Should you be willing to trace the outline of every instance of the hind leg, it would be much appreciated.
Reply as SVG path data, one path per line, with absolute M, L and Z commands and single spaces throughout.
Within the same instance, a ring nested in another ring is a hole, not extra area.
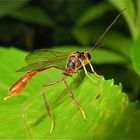
M 51 126 L 50 133 L 53 131 L 54 127 L 54 121 L 51 109 L 47 100 L 45 93 L 45 89 L 50 86 L 56 84 L 60 82 L 62 82 L 62 80 L 56 80 L 58 81 L 50 82 L 48 83 L 43 85 L 42 88 L 42 95 L 44 100 L 45 106 L 49 116 L 51 122 Z
M 80 111 L 83 117 L 84 121 L 86 120 L 86 116 L 84 111 L 82 107 L 78 101 L 75 97 L 69 86 L 66 81 L 66 78 L 63 77 L 63 81 L 65 84 L 69 94 L 70 94 L 70 96 L 73 100 L 75 104 L 76 104 Z

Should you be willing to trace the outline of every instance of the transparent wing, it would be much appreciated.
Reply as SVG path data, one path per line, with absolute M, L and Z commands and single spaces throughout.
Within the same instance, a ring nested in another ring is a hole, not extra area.
M 28 64 L 32 64 L 37 62 L 44 61 L 54 60 L 56 57 L 56 59 L 64 57 L 67 57 L 68 55 L 68 53 L 54 51 L 46 49 L 38 49 L 40 50 L 35 50 L 27 55 L 25 58 L 26 63 Z
M 20 72 L 31 71 L 38 69 L 42 69 L 50 66 L 57 63 L 64 61 L 68 60 L 67 59 L 68 54 L 60 52 L 47 50 L 48 49 L 43 49 L 39 50 L 36 50 L 28 54 L 25 58 L 25 60 L 28 65 L 16 71 Z

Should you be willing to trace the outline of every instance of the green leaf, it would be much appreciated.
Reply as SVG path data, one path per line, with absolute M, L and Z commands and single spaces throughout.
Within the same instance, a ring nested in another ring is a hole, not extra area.
M 115 52 L 109 50 L 105 50 L 102 49 L 98 50 L 94 51 L 96 52 L 92 52 L 93 60 L 92 58 L 93 64 L 95 62 L 97 64 L 115 64 L 128 63 L 127 59 L 124 58 L 126 57 L 123 57 Z
M 107 0 L 120 11 L 126 8 L 126 9 L 123 13 L 123 15 L 127 23 L 133 39 L 134 39 L 138 36 L 139 30 L 138 31 L 139 26 L 136 26 L 137 14 L 136 16 L 135 9 L 135 5 L 133 0 L 129 0 L 129 2 L 128 2 L 125 0 L 118 1 L 114 0 Z
M 0 17 L 12 12 L 14 10 L 18 9 L 19 8 L 28 2 L 28 0 L 14 0 L 16 1 L 10 0 L 1 0 L 0 3 Z
M 95 19 L 98 18 L 104 14 L 112 8 L 108 5 L 110 4 L 105 3 L 101 3 L 101 4 L 90 6 L 92 7 L 88 8 L 86 12 L 82 15 L 81 16 L 77 21 L 76 24 L 76 26 L 80 27 L 85 25 L 89 23 Z
M 48 15 L 44 12 L 38 7 L 33 7 L 29 6 L 31 7 L 27 6 L 29 7 L 25 7 L 18 10 L 13 11 L 8 14 L 8 16 L 12 17 L 28 22 L 33 23 L 40 24 L 51 27 L 55 25 L 54 24 L 53 22 Z
M 132 50 L 132 60 L 134 68 L 139 75 L 140 75 L 140 36 L 135 40 Z
M 80 103 L 83 107 L 87 116 L 87 120 L 84 122 L 80 112 L 69 96 L 67 91 L 63 83 L 48 87 L 46 91 L 46 95 L 51 106 L 55 122 L 55 126 L 54 130 L 51 134 L 49 133 L 50 125 L 50 121 L 46 112 L 41 94 L 41 84 L 56 80 L 61 78 L 61 71 L 57 70 L 52 70 L 44 72 L 36 76 L 23 92 L 17 97 L 13 97 L 7 101 L 3 101 L 3 98 L 7 95 L 7 91 L 10 86 L 16 80 L 23 74 L 19 73 L 15 73 L 14 71 L 25 63 L 22 60 L 26 53 L 20 51 L 12 48 L 8 49 L 1 48 L 0 51 L 1 59 L 0 68 L 0 91 L 1 95 L 0 106 L 0 111 L 2 112 L 0 116 L 0 139 L 45 139 L 49 138 L 54 139 L 62 138 L 65 139 L 70 138 L 68 139 L 80 138 L 78 139 L 87 138 L 129 138 L 128 135 L 132 138 L 140 138 L 139 132 L 140 128 L 139 123 L 140 111 L 138 108 L 138 104 L 130 104 L 127 96 L 124 92 L 123 94 L 121 85 L 114 85 L 113 80 L 106 80 L 102 77 L 98 77 L 93 74 L 89 74 L 95 82 L 92 81 L 86 77 L 83 77 L 84 73 L 81 69 L 79 78 L 75 73 L 73 79 L 68 77 L 67 81 L 73 92 Z
M 137 17 L 137 22 L 136 20 L 137 23 L 138 31 L 140 31 L 140 25 L 139 27 L 140 23 L 140 2 L 137 3 L 138 12 Z
M 114 50 L 117 54 L 117 52 L 121 53 L 121 54 L 126 56 L 126 58 L 127 56 L 129 61 L 130 59 L 131 53 L 132 39 L 127 37 L 124 35 L 118 32 L 114 31 L 110 31 L 105 37 L 103 41 L 102 41 L 104 45 L 105 46 L 106 46 L 112 50 Z
M 91 37 L 93 33 L 93 31 L 89 29 L 85 28 L 74 28 L 72 31 L 72 33 L 78 42 L 80 42 L 80 44 L 85 45 L 89 45 L 91 41 Z

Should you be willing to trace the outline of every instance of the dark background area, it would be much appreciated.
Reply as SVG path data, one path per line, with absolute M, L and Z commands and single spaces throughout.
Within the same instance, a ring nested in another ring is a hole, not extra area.
M 33 10 L 31 9 L 29 8 L 35 8 L 34 10 L 39 10 L 48 16 L 48 25 L 43 25 L 43 22 L 39 24 L 31 21 L 23 21 L 23 20 L 7 16 L 2 17 L 0 21 L 0 29 L 1 39 L 0 41 L 1 45 L 6 46 L 15 46 L 21 49 L 30 51 L 35 49 L 44 48 L 50 48 L 54 46 L 71 45 L 80 45 L 82 44 L 78 41 L 77 41 L 72 32 L 73 29 L 77 21 L 86 11 L 89 7 L 98 5 L 104 2 L 103 1 L 91 0 L 39 0 L 34 0 L 23 4 L 20 8 L 22 9 L 26 9 Z M 102 29 L 101 32 L 102 33 L 106 27 L 110 24 L 118 13 L 118 11 L 114 9 L 113 8 L 109 2 L 105 2 L 103 3 L 109 7 L 107 12 L 103 13 L 104 16 L 100 17 L 100 16 L 96 18 L 96 19 L 85 25 L 85 28 L 90 28 L 93 30 L 92 35 L 94 39 L 95 32 L 94 34 L 94 28 L 96 29 L 98 27 Z M 125 21 L 122 19 L 113 26 L 114 30 L 118 30 L 129 37 L 130 35 L 129 31 L 125 26 Z M 35 13 L 29 13 L 28 12 L 28 11 L 25 11 L 21 14 L 25 15 L 23 16 L 27 16 L 26 14 L 30 14 L 31 14 L 32 18 L 36 17 Z M 96 42 L 94 41 L 90 40 L 83 45 L 92 45 Z M 96 35 L 98 39 L 99 36 Z M 37 17 L 38 19 L 39 21 L 39 17 Z M 16 1 L 12 1 L 15 2 L 16 4 Z M 4 0 L 3 3 L 5 3 Z M 101 10 L 103 9 L 98 9 Z

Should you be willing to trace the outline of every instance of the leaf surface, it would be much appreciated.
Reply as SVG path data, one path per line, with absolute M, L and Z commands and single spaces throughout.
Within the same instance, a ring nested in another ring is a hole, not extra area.
M 121 85 L 114 85 L 113 80 L 106 80 L 102 77 L 97 77 L 93 74 L 89 74 L 94 80 L 94 82 L 84 76 L 84 71 L 80 70 L 80 78 L 76 75 L 74 75 L 73 79 L 69 78 L 68 77 L 67 81 L 73 92 L 85 111 L 87 119 L 84 123 L 82 116 L 80 112 L 69 96 L 67 91 L 63 83 L 57 84 L 46 89 L 46 95 L 52 110 L 55 122 L 55 127 L 54 131 L 50 135 L 49 131 L 50 127 L 50 121 L 46 112 L 41 94 L 41 84 L 48 82 L 53 81 L 61 78 L 61 71 L 56 70 L 52 70 L 44 72 L 36 76 L 22 93 L 18 96 L 5 101 L 2 100 L 7 94 L 8 88 L 23 74 L 19 73 L 13 73 L 19 66 L 25 64 L 22 60 L 26 53 L 20 51 L 12 48 L 8 49 L 1 48 L 0 51 L 1 56 L 0 83 L 0 92 L 1 96 L 0 105 L 0 109 L 1 113 L 0 118 L 0 137 L 4 139 L 21 139 L 21 138 L 25 139 L 29 138 L 36 139 L 43 139 L 50 138 L 56 139 L 61 138 L 65 139 L 84 138 L 119 138 L 127 138 L 128 134 L 132 138 L 139 138 L 139 133 L 140 128 L 137 124 L 139 123 L 140 112 L 137 107 L 138 104 L 130 103 L 126 94 L 122 92 L 122 88 Z

